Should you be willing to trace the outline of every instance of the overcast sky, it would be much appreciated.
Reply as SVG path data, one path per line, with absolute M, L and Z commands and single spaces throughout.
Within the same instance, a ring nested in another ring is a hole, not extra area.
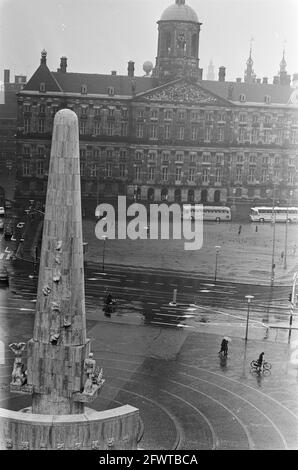
M 45 48 L 48 53 L 48 65 L 51 70 L 55 70 L 59 67 L 60 57 L 64 55 L 68 57 L 68 72 L 110 73 L 114 69 L 120 74 L 127 74 L 127 62 L 134 59 L 137 75 L 144 75 L 142 67 L 145 60 L 150 60 L 155 64 L 157 45 L 157 22 L 165 8 L 172 4 L 175 0 L 0 0 L 0 46 L 1 80 L 4 68 L 11 69 L 11 80 L 14 74 L 26 74 L 29 78 L 39 65 L 41 49 Z M 250 46 L 250 38 L 254 37 L 253 46 L 254 69 L 258 77 L 268 76 L 271 83 L 278 70 L 284 44 L 286 49 L 287 70 L 291 74 L 298 72 L 298 0 L 186 0 L 186 4 L 192 7 L 196 12 L 202 25 L 200 37 L 200 65 L 204 70 L 205 79 L 209 62 L 212 58 L 216 71 L 217 79 L 219 66 L 225 66 L 227 70 L 227 80 L 234 80 L 239 76 L 243 77 Z

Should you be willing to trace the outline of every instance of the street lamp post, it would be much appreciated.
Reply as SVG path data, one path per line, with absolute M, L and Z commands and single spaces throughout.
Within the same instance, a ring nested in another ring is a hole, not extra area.
M 215 246 L 216 252 L 215 268 L 215 272 L 214 281 L 215 283 L 217 279 L 217 272 L 218 260 L 218 256 L 220 252 L 221 246 Z
M 293 278 L 293 282 L 292 286 L 291 297 L 290 302 L 291 300 L 290 311 L 289 332 L 288 339 L 288 343 L 290 343 L 292 328 L 293 315 L 295 307 L 296 307 L 296 284 L 298 272 L 295 272 Z
M 276 205 L 275 196 L 275 191 L 276 183 L 274 183 L 273 186 L 273 202 L 272 215 L 273 233 L 272 250 L 272 254 L 271 273 L 271 287 L 275 286 L 274 285 L 275 269 L 275 249 L 276 229 L 276 218 L 275 203 Z
M 247 300 L 247 317 L 246 326 L 245 341 L 247 341 L 248 337 L 248 328 L 249 320 L 250 308 L 250 304 L 251 302 L 254 298 L 254 296 L 250 295 L 246 295 L 245 297 Z
M 288 216 L 289 202 L 287 202 L 286 220 L 285 235 L 285 241 L 284 258 L 284 269 L 287 269 L 287 259 L 288 241 Z M 291 204 L 291 200 L 293 192 L 292 189 L 289 194 L 290 196 L 290 206 Z

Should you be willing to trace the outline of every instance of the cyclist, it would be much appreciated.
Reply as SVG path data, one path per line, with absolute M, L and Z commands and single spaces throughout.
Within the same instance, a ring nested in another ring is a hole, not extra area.
M 258 360 L 257 361 L 257 369 L 260 373 L 261 371 L 263 366 L 264 360 L 264 352 L 262 352 L 259 356 Z

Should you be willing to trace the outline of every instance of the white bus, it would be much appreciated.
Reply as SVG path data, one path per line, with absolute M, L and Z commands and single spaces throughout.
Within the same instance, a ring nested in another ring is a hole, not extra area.
M 231 221 L 231 211 L 229 207 L 219 206 L 203 206 L 203 220 L 220 222 L 223 221 Z M 201 211 L 193 205 L 183 205 L 183 218 L 188 219 L 197 220 L 200 216 Z
M 265 207 L 262 206 L 258 207 L 254 207 L 250 209 L 250 213 L 249 217 L 251 222 L 273 222 L 274 220 L 277 222 L 298 222 L 298 207 L 282 207 L 276 206 L 273 212 L 273 207 Z

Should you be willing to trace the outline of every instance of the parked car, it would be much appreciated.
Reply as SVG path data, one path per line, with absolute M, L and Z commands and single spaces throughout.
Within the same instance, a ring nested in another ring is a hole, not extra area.
M 2 218 L 0 218 L 0 230 L 2 231 L 4 228 L 4 219 Z
M 4 283 L 8 284 L 9 282 L 9 277 L 7 269 L 5 266 L 1 265 L 0 268 L 0 283 Z
M 0 216 L 5 216 L 5 208 L 2 206 L 0 206 Z
M 24 227 L 25 223 L 26 222 L 19 222 L 16 227 L 19 229 L 22 229 Z

